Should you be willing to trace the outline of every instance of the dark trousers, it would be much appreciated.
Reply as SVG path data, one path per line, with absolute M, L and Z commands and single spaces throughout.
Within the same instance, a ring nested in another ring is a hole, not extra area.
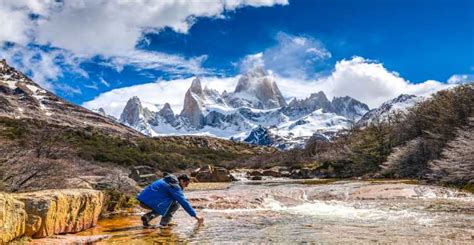
M 167 226 L 171 220 L 174 214 L 179 208 L 180 205 L 179 205 L 177 201 L 173 201 L 170 206 L 166 214 L 162 216 L 160 223 L 160 225 Z M 148 219 L 146 220 L 150 221 L 160 215 L 160 214 L 147 206 L 146 204 L 140 203 L 142 207 L 146 209 L 150 209 L 151 211 L 143 215 Z

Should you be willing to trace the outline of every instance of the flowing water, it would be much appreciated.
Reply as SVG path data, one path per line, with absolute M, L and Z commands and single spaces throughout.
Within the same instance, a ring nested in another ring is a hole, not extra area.
M 375 243 L 426 244 L 441 243 L 474 244 L 474 195 L 440 187 L 418 185 L 395 182 L 343 181 L 328 183 L 314 181 L 307 183 L 281 180 L 256 182 L 248 181 L 232 183 L 228 189 L 186 192 L 188 197 L 201 215 L 205 218 L 205 224 L 199 227 L 181 208 L 176 214 L 174 220 L 178 225 L 170 229 L 143 229 L 138 215 L 134 215 L 101 220 L 96 227 L 74 235 L 60 236 L 47 242 L 66 241 L 86 242 L 95 240 L 99 244 L 135 244 L 180 242 L 189 243 L 243 243 L 279 243 L 283 244 L 304 243 L 343 243 L 360 244 Z M 159 223 L 159 218 L 152 223 Z

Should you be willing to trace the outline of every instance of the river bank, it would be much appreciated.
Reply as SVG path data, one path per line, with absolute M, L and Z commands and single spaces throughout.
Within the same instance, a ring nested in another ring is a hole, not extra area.
M 150 244 L 158 242 L 223 243 L 284 243 L 307 242 L 338 243 L 405 243 L 409 241 L 413 243 L 446 243 L 469 244 L 474 238 L 474 196 L 469 193 L 443 187 L 386 181 L 333 180 L 329 181 L 288 180 L 275 178 L 271 180 L 234 182 L 226 186 L 222 185 L 218 188 L 214 185 L 212 190 L 198 190 L 188 191 L 187 195 L 200 214 L 206 217 L 205 225 L 199 227 L 183 211 L 178 211 L 175 218 L 178 225 L 171 230 L 143 229 L 139 216 L 141 212 L 99 220 L 97 226 L 75 234 L 54 236 L 46 239 L 33 239 L 31 244 L 45 244 L 71 242 L 79 243 L 94 242 L 98 244 Z

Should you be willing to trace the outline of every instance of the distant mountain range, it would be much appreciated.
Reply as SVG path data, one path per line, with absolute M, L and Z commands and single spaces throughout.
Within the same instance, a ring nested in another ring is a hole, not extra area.
M 221 93 L 216 90 L 202 86 L 200 77 L 195 78 L 185 95 L 183 108 L 180 113 L 176 114 L 167 102 L 162 108 L 152 111 L 142 105 L 140 99 L 136 96 L 129 99 L 118 121 L 149 136 L 176 135 L 207 135 L 255 144 L 273 146 L 283 149 L 299 148 L 304 146 L 306 141 L 316 134 L 320 137 L 330 138 L 340 130 L 348 128 L 357 123 L 366 123 L 390 113 L 394 110 L 405 108 L 416 102 L 415 96 L 403 95 L 372 110 L 365 104 L 349 96 L 335 97 L 330 101 L 322 91 L 311 94 L 307 99 L 295 99 L 287 103 L 273 76 L 269 74 L 262 68 L 255 68 L 242 75 L 239 79 L 233 92 L 225 91 Z M 104 109 L 100 108 L 95 111 L 106 116 Z

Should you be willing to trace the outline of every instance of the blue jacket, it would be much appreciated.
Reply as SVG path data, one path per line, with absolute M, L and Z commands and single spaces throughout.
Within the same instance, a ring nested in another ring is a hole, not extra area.
M 184 195 L 183 191 L 179 184 L 177 177 L 173 175 L 167 175 L 167 176 L 154 182 L 145 188 L 137 197 L 137 199 L 160 214 L 165 215 L 170 207 L 173 201 L 177 201 L 184 209 L 190 216 L 195 217 L 196 213 Z

